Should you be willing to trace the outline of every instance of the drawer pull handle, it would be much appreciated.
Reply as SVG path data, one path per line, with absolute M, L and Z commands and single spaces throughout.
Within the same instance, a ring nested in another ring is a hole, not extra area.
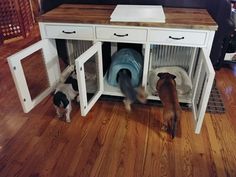
M 128 36 L 128 34 L 124 34 L 122 35 L 115 33 L 113 34 L 118 37 L 123 37 Z
M 66 34 L 73 34 L 77 32 L 75 31 L 63 31 L 65 30 L 61 31 Z
M 181 40 L 185 38 L 183 37 L 178 37 L 180 38 L 169 36 L 170 39 L 177 40 Z

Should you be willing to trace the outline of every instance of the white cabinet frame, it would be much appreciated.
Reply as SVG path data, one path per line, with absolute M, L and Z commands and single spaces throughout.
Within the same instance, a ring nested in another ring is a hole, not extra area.
M 107 91 L 104 86 L 102 58 L 102 42 L 106 41 L 110 42 L 136 43 L 144 45 L 144 64 L 142 80 L 142 84 L 146 89 L 150 62 L 151 50 L 150 45 L 167 45 L 193 47 L 200 50 L 199 54 L 191 64 L 190 68 L 193 68 L 189 74 L 192 79 L 193 83 L 192 99 L 191 100 L 192 104 L 193 116 L 196 124 L 195 129 L 195 133 L 200 133 L 210 93 L 214 78 L 215 73 L 210 60 L 209 55 L 215 31 L 211 30 L 191 29 L 154 28 L 153 27 L 121 26 L 110 25 L 92 24 L 55 23 L 41 22 L 39 23 L 42 40 L 23 50 L 13 55 L 8 58 L 10 68 L 20 99 L 24 112 L 28 112 L 46 97 L 52 91 L 59 80 L 61 73 L 59 65 L 55 42 L 55 38 L 66 39 L 71 39 L 71 35 L 64 34 L 56 37 L 52 31 L 46 31 L 52 29 L 51 26 L 57 26 L 61 28 L 58 31 L 59 35 L 63 27 L 77 28 L 81 26 L 90 29 L 87 33 L 85 30 L 82 36 L 76 34 L 75 40 L 85 40 L 96 41 L 96 43 L 89 49 L 75 60 L 75 64 L 77 73 L 78 84 L 80 95 L 80 101 L 81 115 L 85 117 L 90 110 L 102 94 L 107 94 L 120 96 L 122 95 L 118 91 L 112 92 Z M 33 100 L 31 99 L 23 70 L 20 61 L 25 57 L 41 49 L 43 50 L 46 67 L 50 85 L 45 91 Z M 94 96 L 88 102 L 87 97 L 86 82 L 85 78 L 84 63 L 90 59 L 96 52 L 98 57 L 97 61 L 98 63 L 98 90 Z M 111 38 L 107 38 L 104 32 L 110 29 L 112 30 L 111 36 L 117 30 L 120 32 L 127 28 L 130 35 L 125 35 L 121 37 Z M 168 36 L 173 34 L 173 36 L 178 35 L 184 36 L 186 31 L 188 34 L 184 40 L 185 41 L 170 39 Z M 198 43 L 194 44 L 194 38 L 191 38 L 191 34 L 196 34 L 201 32 L 202 39 Z M 140 31 L 140 34 L 147 36 L 145 37 L 137 36 L 137 40 L 131 31 Z M 161 31 L 163 35 L 161 40 L 154 35 Z M 149 99 L 160 99 L 150 95 Z M 86 39 L 86 34 L 89 37 Z M 95 31 L 99 29 L 102 31 Z
M 79 91 L 80 97 L 80 102 L 81 114 L 82 116 L 86 116 L 87 114 L 99 98 L 102 94 L 104 89 L 103 82 L 103 74 L 102 55 L 102 43 L 100 42 L 96 42 L 96 43 L 80 56 L 75 60 L 76 69 L 78 84 Z M 84 64 L 96 53 L 98 54 L 97 63 L 97 80 L 99 85 L 98 86 L 98 90 L 95 95 L 91 98 L 89 102 L 88 101 L 87 96 L 87 92 L 85 76 L 85 71 Z
M 47 96 L 51 93 L 59 79 L 60 75 L 60 69 L 57 55 L 57 51 L 55 46 L 55 41 L 53 40 L 44 39 L 26 48 L 15 54 L 8 57 L 8 61 L 10 68 L 10 70 L 12 74 L 22 106 L 25 113 L 29 112 L 32 109 L 39 103 Z M 48 80 L 49 80 L 49 87 L 46 89 L 34 99 L 31 98 L 29 90 L 23 68 L 21 62 L 23 59 L 39 50 L 43 50 L 43 57 L 46 68 Z
M 198 63 L 196 63 L 197 67 L 195 72 L 195 76 L 193 84 L 193 88 L 192 107 L 193 115 L 196 123 L 195 126 L 195 132 L 196 134 L 200 133 L 201 128 L 205 114 L 207 106 L 215 76 L 215 72 L 210 61 L 209 57 L 207 57 L 205 49 L 200 49 L 198 59 Z

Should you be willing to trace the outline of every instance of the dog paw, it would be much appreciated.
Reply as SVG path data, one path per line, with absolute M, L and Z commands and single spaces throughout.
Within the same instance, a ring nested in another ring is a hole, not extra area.
M 131 107 L 129 106 L 125 106 L 125 109 L 128 111 L 126 112 L 131 112 Z
M 64 116 L 61 114 L 57 114 L 57 118 L 62 118 Z
M 72 121 L 70 119 L 66 119 L 66 122 L 69 123 Z
M 127 100 L 123 100 L 124 105 L 126 110 L 129 112 L 131 112 L 131 103 Z

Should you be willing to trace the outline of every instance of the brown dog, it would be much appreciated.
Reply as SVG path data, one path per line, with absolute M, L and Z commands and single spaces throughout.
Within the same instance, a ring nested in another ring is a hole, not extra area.
M 158 75 L 160 79 L 157 81 L 156 88 L 159 96 L 164 107 L 163 113 L 164 123 L 163 128 L 166 130 L 171 132 L 171 135 L 173 139 L 176 135 L 177 127 L 177 125 L 179 122 L 182 110 L 178 101 L 178 99 L 176 87 L 176 83 L 174 79 L 176 78 L 176 76 L 169 73 L 159 73 Z

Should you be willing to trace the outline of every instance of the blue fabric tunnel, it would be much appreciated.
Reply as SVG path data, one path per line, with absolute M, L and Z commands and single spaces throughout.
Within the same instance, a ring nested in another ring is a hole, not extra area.
M 131 84 L 135 87 L 137 87 L 140 83 L 142 75 L 143 65 L 143 60 L 141 54 L 134 50 L 135 49 L 124 48 L 116 52 L 112 57 L 112 59 L 108 74 L 108 76 L 107 80 L 110 85 L 114 86 L 118 86 L 117 75 L 121 68 L 122 69 L 127 69 L 130 71 L 131 75 Z

